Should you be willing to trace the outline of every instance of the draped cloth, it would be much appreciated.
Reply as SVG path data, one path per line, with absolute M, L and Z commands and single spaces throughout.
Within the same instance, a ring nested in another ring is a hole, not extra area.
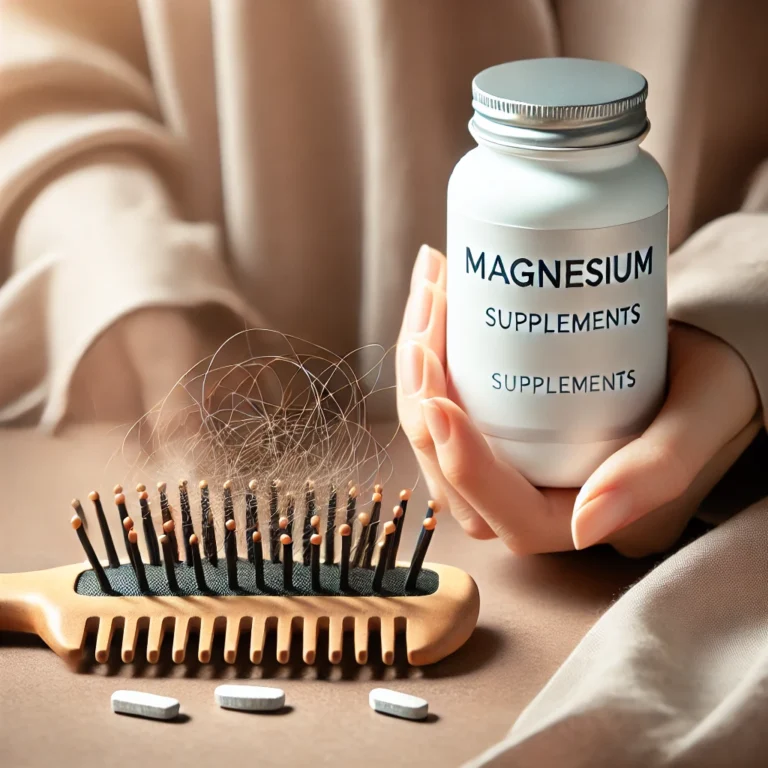
M 444 245 L 446 182 L 455 163 L 473 145 L 465 126 L 471 114 L 470 83 L 475 72 L 502 61 L 553 54 L 617 60 L 649 78 L 651 132 L 643 146 L 658 159 L 670 182 L 669 316 L 719 336 L 740 352 L 752 372 L 763 403 L 768 395 L 768 62 L 768 4 L 754 0 L 629 3 L 613 0 L 303 0 L 9 0 L 0 6 L 0 369 L 0 420 L 34 422 L 51 431 L 67 421 L 136 418 L 158 400 L 182 372 L 242 325 L 273 327 L 344 354 L 359 346 L 394 344 L 418 244 Z M 545 765 L 741 765 L 766 744 L 760 717 L 766 710 L 765 604 L 766 504 L 753 508 L 676 554 L 628 593 L 605 615 L 502 742 L 476 764 Z
M 395 341 L 415 255 L 421 242 L 444 246 L 446 184 L 454 164 L 474 144 L 467 130 L 472 75 L 503 60 L 553 55 L 583 56 L 617 61 L 641 71 L 649 80 L 651 133 L 643 145 L 663 166 L 670 183 L 671 236 L 670 313 L 722 336 L 744 355 L 766 395 L 765 333 L 756 328 L 766 314 L 765 242 L 768 175 L 754 177 L 768 153 L 766 82 L 768 10 L 760 0 L 618 3 L 613 0 L 418 0 L 218 0 L 7 0 L 0 8 L 0 364 L 14 374 L 0 379 L 0 418 L 34 421 L 51 430 L 64 421 L 134 419 L 158 401 L 180 374 L 234 329 L 261 326 L 300 336 L 342 354 L 365 345 L 391 346 Z M 359 359 L 365 369 L 377 350 Z M 708 223 L 696 243 L 688 238 Z M 393 383 L 391 366 L 381 384 Z M 750 216 L 735 214 L 746 203 Z

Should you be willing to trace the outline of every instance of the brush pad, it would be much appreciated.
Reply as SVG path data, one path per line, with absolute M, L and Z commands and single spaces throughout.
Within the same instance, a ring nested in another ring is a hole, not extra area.
M 311 588 L 310 568 L 298 562 L 293 566 L 293 590 L 286 591 L 283 584 L 283 564 L 264 561 L 264 577 L 267 591 L 261 592 L 256 588 L 253 564 L 238 558 L 238 591 L 231 590 L 228 585 L 226 563 L 221 558 L 215 566 L 205 559 L 202 564 L 208 589 L 207 596 L 267 595 L 271 596 L 316 595 Z M 389 569 L 384 575 L 382 592 L 374 593 L 372 588 L 374 569 L 349 568 L 349 592 L 339 591 L 339 565 L 320 565 L 321 596 L 343 596 L 382 597 L 403 595 L 408 568 L 400 567 Z M 174 567 L 180 591 L 175 594 L 169 590 L 164 567 L 145 564 L 146 574 L 151 593 L 158 596 L 202 596 L 195 579 L 193 568 L 182 563 Z M 120 596 L 142 596 L 132 565 L 123 564 L 118 567 L 104 570 L 112 587 Z M 439 589 L 439 575 L 434 571 L 422 569 L 418 577 L 416 590 L 408 593 L 408 597 L 432 595 Z M 86 570 L 77 579 L 75 590 L 80 596 L 105 597 L 93 570 Z

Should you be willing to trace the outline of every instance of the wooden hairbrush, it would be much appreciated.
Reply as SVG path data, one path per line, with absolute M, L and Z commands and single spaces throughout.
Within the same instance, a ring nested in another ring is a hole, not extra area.
M 369 632 L 380 633 L 382 662 L 395 662 L 395 636 L 404 632 L 409 664 L 420 665 L 435 663 L 463 645 L 475 629 L 479 608 L 478 589 L 470 576 L 457 568 L 423 562 L 437 521 L 431 501 L 410 563 L 399 563 L 397 556 L 410 493 L 404 490 L 389 522 L 380 521 L 382 489 L 376 485 L 370 512 L 356 513 L 356 488 L 349 488 L 344 522 L 337 526 L 337 492 L 330 488 L 323 537 L 320 533 L 321 516 L 316 513 L 315 488 L 307 484 L 302 518 L 292 496 L 281 493 L 279 482 L 269 484 L 269 515 L 260 528 L 255 482 L 244 492 L 244 536 L 237 528 L 232 482 L 223 484 L 223 521 L 214 519 L 208 484 L 200 482 L 200 528 L 196 533 L 186 481 L 180 483 L 178 515 L 169 503 L 164 483 L 158 484 L 163 533 L 158 538 L 144 485 L 138 486 L 144 553 L 139 549 L 138 534 L 120 486 L 114 488 L 128 559 L 118 557 L 99 495 L 90 493 L 105 547 L 106 560 L 98 559 L 86 530 L 86 517 L 78 500 L 72 502 L 77 514 L 70 520 L 87 554 L 88 563 L 26 573 L 0 574 L 0 630 L 36 633 L 60 656 L 75 666 L 81 660 L 87 636 L 95 634 L 95 661 L 107 662 L 114 632 L 122 629 L 121 661 L 129 664 L 135 657 L 139 632 L 147 631 L 147 662 L 158 662 L 165 634 L 173 632 L 172 661 L 182 664 L 191 632 L 198 633 L 198 659 L 203 663 L 210 662 L 214 635 L 224 634 L 224 661 L 234 664 L 241 633 L 250 633 L 250 660 L 256 665 L 262 660 L 267 633 L 276 632 L 277 662 L 289 662 L 293 635 L 303 634 L 303 661 L 310 665 L 316 660 L 318 634 L 327 631 L 329 662 L 341 662 L 344 632 L 353 632 L 356 661 L 367 663 Z M 217 544 L 217 526 L 223 536 L 223 557 Z

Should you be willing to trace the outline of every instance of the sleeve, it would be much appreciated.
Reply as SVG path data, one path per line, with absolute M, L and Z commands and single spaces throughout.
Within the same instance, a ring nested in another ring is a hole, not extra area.
M 768 161 L 758 168 L 741 210 L 710 222 L 687 240 L 669 260 L 669 310 L 671 319 L 697 327 L 722 339 L 742 356 L 752 373 L 762 405 L 764 424 L 768 413 Z
M 0 6 L 0 242 L 0 367 L 14 375 L 0 377 L 0 421 L 14 420 L 33 411 L 44 427 L 55 428 L 65 416 L 71 398 L 88 399 L 88 393 L 72 391 L 74 386 L 86 387 L 88 378 L 75 375 L 100 337 L 119 321 L 142 309 L 173 308 L 199 319 L 199 308 L 215 306 L 253 323 L 258 319 L 237 292 L 222 256 L 218 230 L 213 224 L 185 221 L 179 193 L 184 181 L 184 146 L 162 123 L 147 64 L 138 9 L 133 0 L 20 0 Z M 112 360 L 101 345 L 100 364 L 108 367 L 123 366 L 122 385 L 142 379 L 135 360 L 114 358 L 125 347 L 114 343 Z M 123 399 L 136 401 L 135 392 L 124 391 Z M 163 328 L 153 328 L 154 337 L 163 339 Z

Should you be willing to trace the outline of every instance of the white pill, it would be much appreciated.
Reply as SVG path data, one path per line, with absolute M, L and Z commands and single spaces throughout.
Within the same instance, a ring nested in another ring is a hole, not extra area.
M 216 702 L 223 708 L 250 711 L 274 711 L 282 708 L 285 703 L 285 694 L 283 689 L 263 686 L 239 685 L 219 685 L 214 692 Z
M 112 693 L 111 700 L 113 712 L 163 720 L 171 720 L 179 715 L 180 703 L 177 699 L 147 693 L 139 691 L 119 690 Z
M 411 720 L 424 720 L 428 714 L 428 702 L 421 698 L 407 694 L 383 688 L 376 688 L 371 691 L 369 697 L 369 705 L 375 711 Z

